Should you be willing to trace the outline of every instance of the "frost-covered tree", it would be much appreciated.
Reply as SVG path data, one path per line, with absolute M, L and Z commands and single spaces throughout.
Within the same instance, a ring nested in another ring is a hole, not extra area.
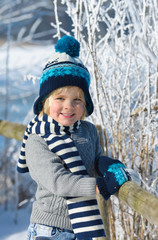
M 95 113 L 90 120 L 102 126 L 105 142 L 104 147 L 105 153 L 121 160 L 129 167 L 133 168 L 141 175 L 143 187 L 158 195 L 157 182 L 157 176 L 158 172 L 157 163 L 157 124 L 158 102 L 158 79 L 157 75 L 158 63 L 158 21 L 157 17 L 158 13 L 158 5 L 157 1 L 144 0 L 138 1 L 123 0 L 117 1 L 113 0 L 109 1 L 82 0 L 74 1 L 61 1 L 67 8 L 66 12 L 72 20 L 72 30 L 73 34 L 80 42 L 82 46 L 81 56 L 85 64 L 89 67 L 92 79 L 91 90 L 95 104 Z M 156 239 L 156 232 L 155 228 L 146 222 L 142 218 L 123 206 L 118 204 L 115 199 L 111 203 L 113 213 L 110 214 L 111 234 L 111 239 Z M 59 38 L 64 34 L 60 26 L 60 17 L 56 17 L 56 26 L 57 32 L 55 36 Z M 58 6 L 57 1 L 54 1 L 55 7 L 55 16 L 58 16 Z

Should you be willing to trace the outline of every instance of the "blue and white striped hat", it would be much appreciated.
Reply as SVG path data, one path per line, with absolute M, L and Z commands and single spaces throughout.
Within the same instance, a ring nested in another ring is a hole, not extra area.
M 70 36 L 65 36 L 59 39 L 55 47 L 55 52 L 51 58 L 48 61 L 43 70 L 42 75 L 40 79 L 40 87 L 39 96 L 34 104 L 34 113 L 38 115 L 42 109 L 42 101 L 53 91 L 59 88 L 66 86 L 76 86 L 82 89 L 84 93 L 85 97 L 87 114 L 88 115 L 92 114 L 93 110 L 93 103 L 89 92 L 90 80 L 90 75 L 87 69 L 79 58 L 80 44 L 76 39 Z

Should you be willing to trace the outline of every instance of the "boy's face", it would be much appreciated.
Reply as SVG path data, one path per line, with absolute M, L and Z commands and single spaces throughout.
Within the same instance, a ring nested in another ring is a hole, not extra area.
M 82 116 L 85 108 L 85 104 L 83 100 L 83 96 L 81 96 L 81 90 L 77 87 L 72 87 L 70 88 L 62 88 L 60 92 L 55 92 L 51 95 L 50 100 L 50 104 L 49 115 L 56 121 L 61 124 L 65 126 L 70 126 L 74 124 L 77 120 L 81 119 Z

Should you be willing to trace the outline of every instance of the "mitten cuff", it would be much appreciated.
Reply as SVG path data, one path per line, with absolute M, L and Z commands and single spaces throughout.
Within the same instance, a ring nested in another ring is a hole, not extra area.
M 105 198 L 103 199 L 108 200 L 110 198 L 110 194 L 109 194 L 107 189 L 105 183 L 104 179 L 102 177 L 98 177 L 96 180 L 96 183 L 98 187 L 100 194 Z

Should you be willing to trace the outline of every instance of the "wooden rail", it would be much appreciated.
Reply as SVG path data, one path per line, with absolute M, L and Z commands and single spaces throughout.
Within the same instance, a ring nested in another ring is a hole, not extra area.
M 152 224 L 156 224 L 154 225 L 158 226 L 158 197 L 146 191 L 142 188 L 136 184 L 132 182 L 127 182 L 123 184 L 118 193 L 118 198 L 125 203 L 134 210 L 140 214 L 145 218 Z
M 117 195 L 119 199 L 125 203 L 134 210 L 136 211 L 149 221 L 149 222 L 158 226 L 158 197 L 146 191 L 139 186 L 132 182 L 126 182 L 126 183 L 122 185 Z M 9 122 L 4 120 L 0 120 L 0 135 L 2 135 L 8 138 L 16 139 L 17 140 L 22 141 L 24 133 L 26 126 L 18 123 Z
M 23 140 L 24 133 L 26 128 L 26 126 L 22 124 L 11 122 L 3 120 L 0 120 L 0 135 L 3 135 L 5 137 L 18 140 L 21 141 Z

